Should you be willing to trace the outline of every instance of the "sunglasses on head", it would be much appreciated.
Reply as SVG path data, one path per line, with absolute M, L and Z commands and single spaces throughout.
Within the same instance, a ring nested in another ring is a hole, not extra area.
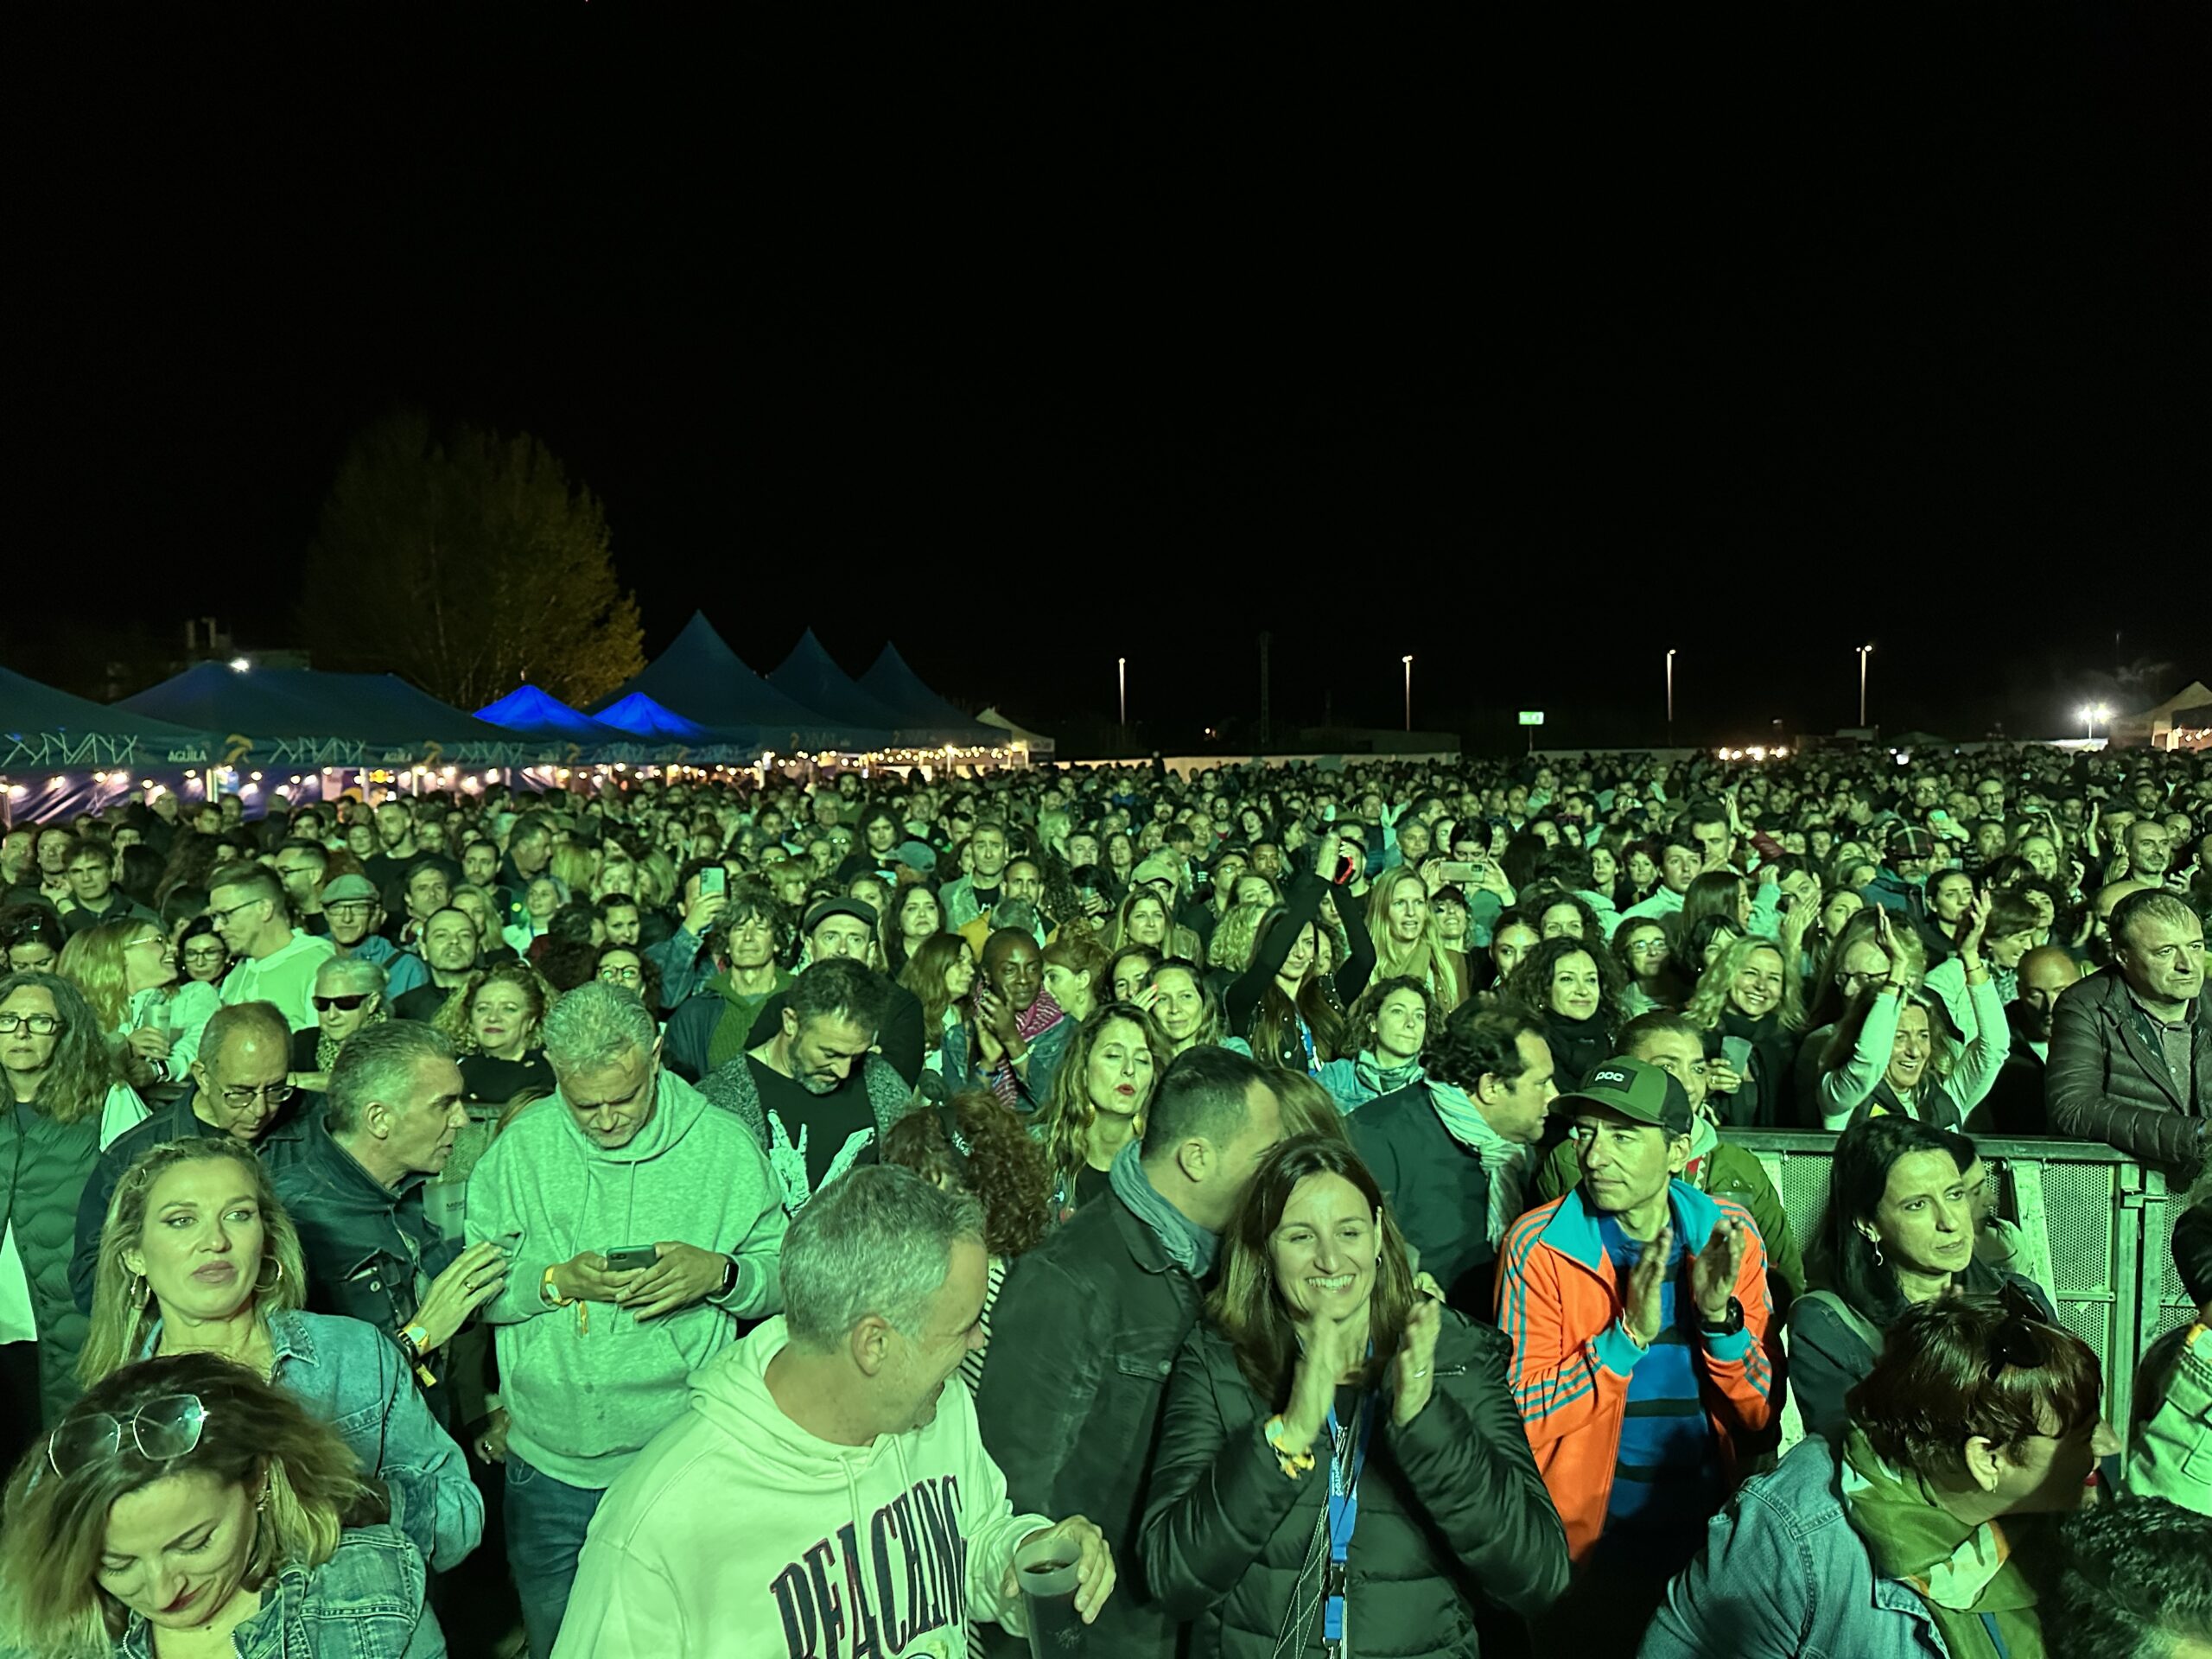
M 358 1009 L 368 1001 L 373 994 L 347 994 L 334 995 L 315 995 L 312 999 L 313 1007 L 318 1013 L 334 1010 L 351 1012 Z
M 62 1424 L 48 1439 L 49 1464 L 61 1478 L 96 1461 L 116 1456 L 121 1449 L 126 1430 L 138 1455 L 150 1463 L 186 1456 L 199 1445 L 208 1413 L 196 1395 L 178 1394 L 150 1399 L 127 1417 L 97 1412 Z

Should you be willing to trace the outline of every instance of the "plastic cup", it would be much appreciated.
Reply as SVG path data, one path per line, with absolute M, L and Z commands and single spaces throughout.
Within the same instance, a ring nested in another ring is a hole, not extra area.
M 1014 1558 L 1017 1580 L 1024 1599 L 1032 1659 L 1066 1659 L 1085 1652 L 1086 1628 L 1075 1607 L 1080 1554 L 1077 1544 L 1045 1535 L 1020 1545 Z

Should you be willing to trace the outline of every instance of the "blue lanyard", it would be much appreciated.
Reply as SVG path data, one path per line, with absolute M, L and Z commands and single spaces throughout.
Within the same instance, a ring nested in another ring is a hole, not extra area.
M 1332 1655 L 1340 1651 L 1345 1638 L 1345 1614 L 1348 1550 L 1357 1520 L 1359 1483 L 1376 1413 L 1370 1403 L 1363 1412 L 1356 1405 L 1357 1435 L 1348 1465 L 1341 1452 L 1332 1451 L 1328 1516 L 1330 1556 L 1324 1580 L 1324 1642 Z M 1338 1444 L 1338 1421 L 1332 1404 L 1326 1421 L 1333 1447 Z
M 1310 1027 L 1301 1015 L 1294 1015 L 1306 1058 L 1306 1072 L 1309 1077 L 1318 1077 L 1319 1065 L 1316 1047 Z

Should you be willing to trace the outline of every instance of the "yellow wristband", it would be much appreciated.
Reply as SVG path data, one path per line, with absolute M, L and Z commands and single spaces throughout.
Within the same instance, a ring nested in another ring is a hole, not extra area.
M 545 1270 L 541 1284 L 541 1300 L 551 1306 L 563 1307 L 571 1305 L 575 1299 L 561 1294 L 555 1281 L 557 1264 Z
M 1263 1427 L 1263 1435 L 1286 1477 L 1295 1480 L 1315 1466 L 1315 1459 L 1310 1448 L 1304 1453 L 1287 1454 L 1281 1450 L 1281 1441 L 1285 1427 L 1282 1416 L 1278 1414 L 1270 1418 Z

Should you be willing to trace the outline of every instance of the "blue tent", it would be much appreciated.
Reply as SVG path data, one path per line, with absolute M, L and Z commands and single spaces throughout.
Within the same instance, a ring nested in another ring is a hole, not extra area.
M 208 728 L 191 721 L 174 721 L 122 707 L 101 704 L 60 691 L 0 667 L 0 770 L 147 766 L 205 763 L 213 749 Z
M 526 683 L 505 697 L 477 711 L 476 718 L 506 730 L 535 738 L 572 742 L 588 746 L 601 743 L 626 743 L 632 734 L 604 724 L 569 707 L 533 684 Z
M 766 676 L 769 683 L 797 700 L 849 728 L 874 729 L 892 733 L 902 741 L 927 741 L 926 734 L 899 733 L 899 728 L 908 724 L 897 711 L 861 690 L 833 660 L 809 627 L 783 663 Z
M 897 713 L 901 730 L 923 733 L 930 744 L 955 743 L 971 747 L 1003 743 L 1003 734 L 982 725 L 938 696 L 914 672 L 888 641 L 875 661 L 858 682 L 861 690 Z
M 734 741 L 741 734 L 719 734 L 671 711 L 643 693 L 632 693 L 598 712 L 597 723 L 620 732 L 695 747 L 720 746 L 741 748 L 745 746 Z
M 327 767 L 447 760 L 471 764 L 516 764 L 524 747 L 514 734 L 473 718 L 392 676 L 257 668 L 242 671 L 207 661 L 118 704 L 137 713 L 227 736 L 232 749 L 242 739 L 257 758 Z M 235 764 L 243 755 L 234 752 L 225 763 Z
M 851 749 L 886 747 L 891 740 L 887 730 L 855 728 L 806 707 L 747 668 L 701 613 L 696 613 L 668 650 L 639 674 L 587 712 L 599 717 L 631 694 L 643 693 L 664 709 L 715 734 L 753 747 L 785 753 L 836 747 Z

